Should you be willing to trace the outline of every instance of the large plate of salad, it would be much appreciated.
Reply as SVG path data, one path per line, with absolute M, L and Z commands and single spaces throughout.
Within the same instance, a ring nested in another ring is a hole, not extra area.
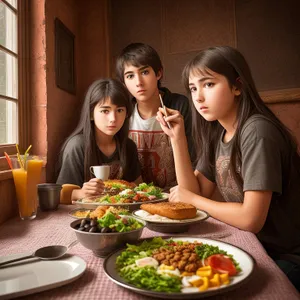
M 79 207 L 89 209 L 94 209 L 100 206 L 111 206 L 124 207 L 130 211 L 133 211 L 139 209 L 141 204 L 146 203 L 156 203 L 158 202 L 167 201 L 169 197 L 169 193 L 164 193 L 161 188 L 157 187 L 152 184 L 141 183 L 138 186 L 129 188 L 118 188 L 116 194 L 106 193 L 97 196 L 84 198 L 77 201 L 72 202 Z
M 149 296 L 168 299 L 195 299 L 214 295 L 226 292 L 235 289 L 248 281 L 252 274 L 255 267 L 255 262 L 252 256 L 243 250 L 230 244 L 216 240 L 189 236 L 184 236 L 175 238 L 165 237 L 156 237 L 149 239 L 145 239 L 141 243 L 134 245 L 127 244 L 127 248 L 118 250 L 106 258 L 103 265 L 106 275 L 116 284 L 135 292 Z

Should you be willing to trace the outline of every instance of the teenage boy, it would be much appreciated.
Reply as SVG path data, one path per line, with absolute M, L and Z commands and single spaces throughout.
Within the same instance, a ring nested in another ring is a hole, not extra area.
M 153 184 L 165 189 L 169 188 L 177 184 L 174 161 L 171 143 L 168 137 L 161 128 L 160 124 L 156 119 L 156 114 L 161 104 L 159 95 L 161 95 L 164 105 L 169 108 L 179 110 L 184 118 L 185 128 L 186 135 L 188 139 L 189 150 L 192 161 L 196 158 L 191 138 L 191 114 L 188 100 L 185 96 L 171 92 L 166 88 L 161 87 L 160 81 L 163 74 L 163 67 L 159 55 L 151 46 L 141 43 L 132 43 L 123 49 L 116 62 L 116 74 L 119 80 L 123 82 L 131 94 L 134 98 L 134 110 L 130 120 L 129 129 L 129 136 L 137 145 L 138 152 L 141 168 L 143 181 L 148 183 L 153 182 Z

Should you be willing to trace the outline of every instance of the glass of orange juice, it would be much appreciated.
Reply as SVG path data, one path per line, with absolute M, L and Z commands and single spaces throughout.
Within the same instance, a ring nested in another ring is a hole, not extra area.
M 35 219 L 37 212 L 37 184 L 39 184 L 41 179 L 41 173 L 44 161 L 42 157 L 30 155 L 25 160 L 24 156 L 20 156 L 19 158 L 13 157 L 11 159 L 13 169 L 12 170 L 16 192 L 18 202 L 19 212 L 20 216 L 22 220 Z

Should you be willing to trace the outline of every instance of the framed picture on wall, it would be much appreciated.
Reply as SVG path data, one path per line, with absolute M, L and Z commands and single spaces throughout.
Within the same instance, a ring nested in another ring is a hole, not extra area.
M 70 93 L 74 94 L 76 93 L 75 74 L 75 62 L 74 64 L 75 56 L 74 50 L 75 48 L 75 37 L 73 33 L 57 18 L 55 20 L 55 73 L 56 83 L 57 87 Z

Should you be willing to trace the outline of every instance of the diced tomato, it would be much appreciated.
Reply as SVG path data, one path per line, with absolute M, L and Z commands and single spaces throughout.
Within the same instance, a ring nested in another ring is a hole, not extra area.
M 222 254 L 217 254 L 210 256 L 205 260 L 205 264 L 208 265 L 217 272 L 222 273 L 226 273 L 230 275 L 231 276 L 233 276 L 237 274 L 237 271 L 231 259 L 228 257 Z
M 110 197 L 111 204 L 112 203 L 116 203 L 117 202 L 115 198 L 116 197 Z
M 139 194 L 136 194 L 132 199 L 137 202 L 139 202 L 140 196 Z

